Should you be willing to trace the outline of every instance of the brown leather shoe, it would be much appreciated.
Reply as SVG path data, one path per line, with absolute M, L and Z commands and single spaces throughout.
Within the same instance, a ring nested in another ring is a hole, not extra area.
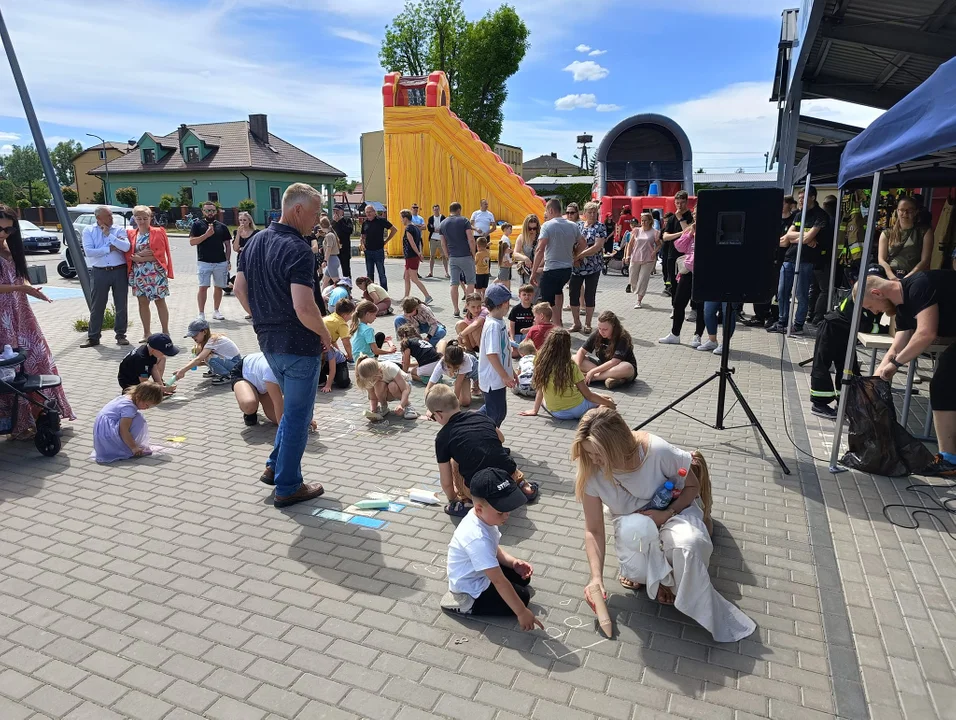
M 263 483 L 267 485 L 274 486 L 275 484 L 275 473 L 273 468 L 266 467 L 259 479 Z
M 116 343 L 117 345 L 122 346 L 126 346 L 130 345 L 130 343 L 127 338 L 125 336 L 117 338 Z
M 321 496 L 324 492 L 323 486 L 318 483 L 307 484 L 303 483 L 296 492 L 289 496 L 285 497 L 276 496 L 274 500 L 274 507 L 278 508 L 282 508 L 286 507 Z
M 100 345 L 100 339 L 89 338 L 79 346 L 82 348 L 87 348 L 94 347 Z

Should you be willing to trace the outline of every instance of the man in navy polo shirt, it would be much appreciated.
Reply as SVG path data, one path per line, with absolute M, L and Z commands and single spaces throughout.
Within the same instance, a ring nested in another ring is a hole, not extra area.
M 281 508 L 320 496 L 325 491 L 320 483 L 303 483 L 301 464 L 312 417 L 319 374 L 322 348 L 332 348 L 332 341 L 313 296 L 315 262 L 311 247 L 304 237 L 316 225 L 322 206 L 322 196 L 310 185 L 296 183 L 288 187 L 283 195 L 281 217 L 251 239 L 240 257 L 233 291 L 247 312 L 251 314 L 260 347 L 281 388 L 285 401 L 284 410 L 276 435 L 273 449 L 260 480 L 275 487 L 274 506 Z

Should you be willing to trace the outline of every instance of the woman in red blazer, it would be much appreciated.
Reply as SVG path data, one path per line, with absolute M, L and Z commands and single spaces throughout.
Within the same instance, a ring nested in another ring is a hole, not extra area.
M 169 293 L 168 281 L 174 277 L 170 250 L 165 228 L 150 226 L 152 211 L 148 206 L 137 205 L 133 210 L 133 218 L 137 226 L 128 230 L 130 249 L 126 255 L 129 272 L 129 283 L 138 302 L 140 316 L 143 327 L 143 338 L 140 342 L 145 342 L 151 333 L 151 320 L 150 303 L 155 302 L 163 333 L 169 334 L 169 314 L 165 299 Z

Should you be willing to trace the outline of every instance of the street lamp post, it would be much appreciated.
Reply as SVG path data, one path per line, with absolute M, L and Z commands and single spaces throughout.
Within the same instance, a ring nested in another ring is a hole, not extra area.
M 105 162 L 105 172 L 106 176 L 105 185 L 104 200 L 106 205 L 113 205 L 110 199 L 109 182 L 108 157 L 108 149 L 106 146 L 106 141 L 99 136 L 91 133 L 85 133 L 89 136 L 100 140 L 103 147 Z

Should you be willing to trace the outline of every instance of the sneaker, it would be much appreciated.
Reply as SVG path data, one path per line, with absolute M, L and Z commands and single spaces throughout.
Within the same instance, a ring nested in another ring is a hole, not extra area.
M 413 420 L 419 418 L 419 413 L 413 407 L 409 405 L 405 410 L 403 415 L 404 419 L 409 420 Z
M 660 338 L 658 342 L 661 344 L 680 344 L 680 340 L 679 336 L 669 333 L 666 337 Z
M 716 348 L 713 350 L 713 354 L 717 355 L 721 355 L 723 351 L 723 346 L 722 344 L 718 344 Z
M 454 317 L 457 318 L 461 318 L 461 316 L 460 311 L 458 311 L 456 310 L 453 314 Z
M 691 344 L 691 347 L 696 349 L 697 348 L 701 345 L 701 338 L 700 336 L 695 334 L 693 337 Z
M 251 413 L 243 415 L 245 425 L 250 427 L 258 425 L 258 413 Z
M 629 284 L 627 284 L 625 290 L 626 293 L 631 293 L 632 291 L 631 285 Z
M 197 316 L 197 320 L 204 321 L 206 320 L 205 313 L 203 312 L 199 312 Z
M 804 325 L 793 325 L 790 330 L 790 335 L 804 335 Z
M 709 338 L 701 343 L 700 341 L 696 348 L 699 351 L 712 351 L 719 346 L 716 341 L 710 340 Z
M 215 309 L 213 313 L 213 319 L 216 320 L 225 320 L 225 316 L 223 314 L 219 309 Z
M 390 411 L 387 403 L 380 403 L 378 407 L 378 413 L 384 417 L 389 414 Z
M 634 305 L 634 309 L 641 309 L 642 307 L 642 303 L 643 302 L 639 301 Z
M 754 317 L 749 319 L 742 322 L 743 325 L 747 327 L 762 327 L 766 324 L 764 321 Z
M 617 378 L 609 378 L 604 381 L 605 386 L 608 390 L 612 390 L 625 384 L 627 381 Z
M 956 476 L 956 465 L 943 458 L 941 454 L 936 454 L 934 462 L 929 465 L 917 474 L 929 476 L 942 476 L 947 477 Z
M 202 375 L 203 378 L 210 378 L 214 377 L 214 373 L 210 371 L 205 371 Z
M 379 412 L 373 412 L 370 410 L 366 410 L 364 413 L 365 418 L 373 422 L 378 422 L 383 420 L 384 416 Z
M 434 303 L 434 299 L 430 296 L 425 298 L 423 302 L 424 302 L 425 305 L 430 305 Z
M 837 409 L 829 405 L 813 404 L 811 410 L 811 414 L 830 419 L 836 419 L 838 413 Z
M 214 375 L 211 379 L 211 384 L 216 385 L 221 385 L 230 382 L 231 378 L 227 376 Z
M 774 333 L 782 334 L 786 332 L 786 326 L 778 322 L 767 328 L 767 332 Z

